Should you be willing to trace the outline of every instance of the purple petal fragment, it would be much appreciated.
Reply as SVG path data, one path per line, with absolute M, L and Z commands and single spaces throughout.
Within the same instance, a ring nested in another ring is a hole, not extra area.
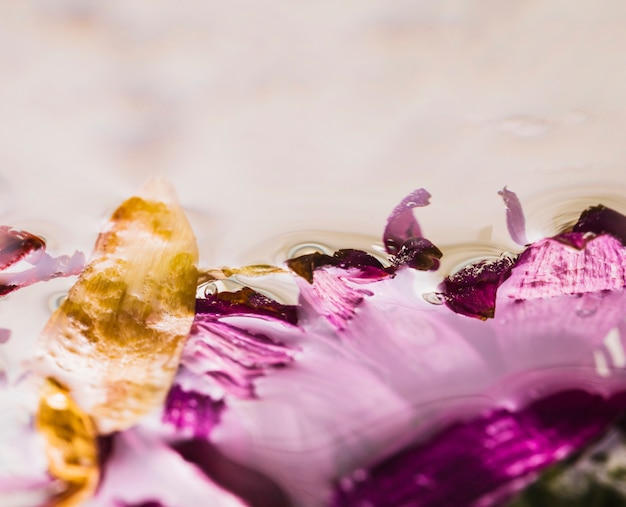
M 0 272 L 0 296 L 5 295 L 21 287 L 25 287 L 41 281 L 47 281 L 59 277 L 78 275 L 84 269 L 85 259 L 83 252 L 75 252 L 71 257 L 67 256 L 52 257 L 45 252 L 41 252 L 37 259 L 32 261 L 33 267 L 17 272 Z
M 270 369 L 283 367 L 293 360 L 294 350 L 267 336 L 267 332 L 274 330 L 275 326 L 293 326 L 297 318 L 294 307 L 281 304 L 249 289 L 231 293 L 218 293 L 196 302 L 196 315 L 188 341 L 183 352 L 182 363 L 191 373 L 213 379 L 225 391 L 238 398 L 247 399 L 255 398 L 254 380 Z M 232 318 L 244 319 L 245 325 L 242 321 L 234 322 Z
M 0 226 L 0 269 L 5 269 L 11 265 L 28 256 L 35 251 L 45 249 L 45 244 L 44 240 L 25 231 L 18 230 L 5 226 Z
M 219 422 L 225 405 L 223 400 L 214 400 L 209 396 L 197 392 L 184 390 L 180 385 L 175 384 L 168 394 L 165 404 L 163 416 L 163 422 L 170 424 L 177 428 L 181 432 L 186 432 L 195 438 L 205 438 L 209 436 L 212 430 Z
M 290 305 L 284 305 L 247 287 L 245 287 L 240 290 L 235 292 L 220 292 L 203 299 L 196 299 L 196 313 L 204 315 L 212 314 L 220 316 L 233 315 L 255 315 L 278 319 L 293 324 L 297 324 L 297 307 Z
M 392 260 L 394 267 L 398 268 L 402 266 L 406 266 L 415 269 L 427 271 L 436 271 L 439 267 L 442 253 L 435 245 L 425 238 L 418 237 L 414 237 L 406 240 L 402 245 L 397 254 L 393 256 Z
M 609 234 L 619 239 L 626 246 L 626 217 L 613 209 L 600 205 L 586 209 L 581 215 L 573 228 L 573 232 L 593 233 L 597 235 L 605 234 Z
M 380 262 L 372 256 L 363 251 L 351 249 L 342 249 L 335 252 L 332 256 L 316 252 L 314 253 L 287 260 L 286 264 L 293 271 L 308 282 L 313 283 L 315 271 L 325 267 L 338 267 L 344 269 L 352 269 L 355 274 L 353 276 L 357 277 L 356 273 L 358 272 L 358 277 L 364 279 L 379 279 L 387 277 L 389 275 Z
M 333 507 L 429 507 L 478 505 L 485 507 L 500 504 L 534 478 L 540 470 L 566 457 L 602 433 L 626 407 L 626 396 L 616 396 L 608 400 L 582 391 L 567 391 L 558 393 L 534 403 L 520 411 L 498 410 L 469 422 L 456 424 L 440 433 L 428 442 L 405 449 L 366 471 L 361 470 L 339 483 L 332 502 Z
M 506 209 L 507 228 L 512 239 L 518 244 L 522 246 L 528 244 L 525 227 L 525 219 L 521 203 L 515 193 L 505 187 L 497 193 L 501 196 L 504 202 Z
M 493 318 L 495 313 L 496 297 L 498 287 L 510 276 L 511 270 L 515 262 L 514 258 L 505 256 L 493 261 L 484 261 L 466 266 L 457 272 L 445 278 L 443 285 L 444 301 L 449 308 L 459 314 L 482 319 Z
M 388 253 L 395 254 L 399 252 L 404 242 L 411 238 L 422 237 L 421 229 L 413 214 L 412 210 L 416 207 L 423 207 L 428 205 L 431 195 L 424 189 L 417 189 L 403 199 L 394 209 L 388 219 L 387 223 L 383 236 L 383 242 Z
M 355 315 L 356 309 L 362 302 L 364 297 L 372 295 L 372 292 L 365 288 L 359 272 L 353 269 L 344 270 L 340 268 L 325 268 L 315 271 L 315 280 L 313 284 L 299 283 L 301 303 L 318 315 L 326 319 L 335 329 L 340 330 L 345 328 L 351 318 Z

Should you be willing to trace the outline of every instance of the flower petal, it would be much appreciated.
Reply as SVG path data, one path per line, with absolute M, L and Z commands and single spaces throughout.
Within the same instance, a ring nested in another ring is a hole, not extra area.
M 516 194 L 505 187 L 497 193 L 502 197 L 506 208 L 506 212 L 507 228 L 512 239 L 518 244 L 522 246 L 528 244 L 525 227 L 525 218 L 523 212 L 522 206 Z
M 495 313 L 496 295 L 499 286 L 510 276 L 511 270 L 515 262 L 515 258 L 510 256 L 504 256 L 494 261 L 483 261 L 466 266 L 457 272 L 445 278 L 442 285 L 445 303 L 450 309 L 459 314 L 482 319 L 493 318 Z
M 422 237 L 421 229 L 418 223 L 415 219 L 412 210 L 416 207 L 421 207 L 429 205 L 430 194 L 424 189 L 417 189 L 405 197 L 394 209 L 388 218 L 383 237 L 384 244 L 388 253 L 394 254 L 398 253 L 403 243 L 408 239 Z
M 134 429 L 115 435 L 113 443 L 113 449 L 104 471 L 104 479 L 96 496 L 84 504 L 87 507 L 135 506 L 160 505 L 167 507 L 184 507 L 208 505 L 218 507 L 244 507 L 245 503 L 215 484 L 193 465 L 187 462 L 177 453 L 162 443 L 159 438 L 145 431 Z
M 609 426 L 626 407 L 626 396 L 617 396 L 608 400 L 582 391 L 565 391 L 542 399 L 517 412 L 500 409 L 466 423 L 457 423 L 426 442 L 402 451 L 366 471 L 361 469 L 339 483 L 332 504 L 337 507 L 415 507 L 479 505 L 485 507 L 501 504 L 535 477 L 537 472 L 586 444 Z
M 197 246 L 192 229 L 168 184 L 157 178 L 144 187 L 143 196 L 130 198 L 118 208 L 96 242 L 93 258 L 58 309 L 53 313 L 39 339 L 37 369 L 41 376 L 55 378 L 70 389 L 76 402 L 95 420 L 100 433 L 108 433 L 130 427 L 162 403 L 177 370 L 184 343 L 193 321 L 197 280 Z
M 582 213 L 579 219 L 573 228 L 573 232 L 591 232 L 597 235 L 606 234 L 610 234 L 619 239 L 626 247 L 626 217 L 616 211 L 602 205 L 599 205 L 589 208 Z

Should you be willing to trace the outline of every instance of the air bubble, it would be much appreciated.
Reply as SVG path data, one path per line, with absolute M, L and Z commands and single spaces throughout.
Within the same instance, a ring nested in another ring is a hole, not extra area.
M 434 292 L 429 292 L 431 293 L 426 293 L 422 295 L 423 299 L 427 302 L 434 305 L 442 305 L 445 301 L 444 295 L 442 293 Z
M 60 307 L 67 297 L 67 292 L 57 292 L 49 297 L 47 306 L 52 313 Z

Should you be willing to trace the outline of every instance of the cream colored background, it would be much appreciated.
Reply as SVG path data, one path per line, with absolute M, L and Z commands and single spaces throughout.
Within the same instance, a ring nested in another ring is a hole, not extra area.
M 103 217 L 152 175 L 165 175 L 174 183 L 198 233 L 204 266 L 279 259 L 278 251 L 307 238 L 328 237 L 312 230 L 380 236 L 389 210 L 409 191 L 423 186 L 433 194 L 432 205 L 418 213 L 427 237 L 440 244 L 493 241 L 511 246 L 505 232 L 503 209 L 496 192 L 507 184 L 526 203 L 531 237 L 546 233 L 572 197 L 588 196 L 621 205 L 626 181 L 626 4 L 616 0 L 433 1 L 341 0 L 244 2 L 139 0 L 135 1 L 25 0 L 0 3 L 0 207 L 2 222 L 45 235 L 54 254 L 90 249 Z M 0 323 L 25 340 L 38 332 L 46 318 L 48 301 L 72 282 L 59 280 L 12 295 L 0 308 Z M 340 235 L 333 246 L 360 246 Z

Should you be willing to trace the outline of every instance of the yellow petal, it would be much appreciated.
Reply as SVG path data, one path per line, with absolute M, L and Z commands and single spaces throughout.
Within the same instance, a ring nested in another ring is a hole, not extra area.
M 81 410 L 71 397 L 67 389 L 52 379 L 46 379 L 42 388 L 36 422 L 37 428 L 44 438 L 50 473 L 64 484 L 64 490 L 52 499 L 52 505 L 59 507 L 71 507 L 79 504 L 90 497 L 95 490 L 99 477 L 97 436 L 95 427 L 90 417 Z
M 163 402 L 178 366 L 182 349 L 194 318 L 198 252 L 194 234 L 169 185 L 162 180 L 154 180 L 143 189 L 142 196 L 129 199 L 118 208 L 98 238 L 91 261 L 69 293 L 67 298 L 50 319 L 39 340 L 39 371 L 43 376 L 55 378 L 70 389 L 72 397 L 95 421 L 99 433 L 108 433 L 128 428 Z

